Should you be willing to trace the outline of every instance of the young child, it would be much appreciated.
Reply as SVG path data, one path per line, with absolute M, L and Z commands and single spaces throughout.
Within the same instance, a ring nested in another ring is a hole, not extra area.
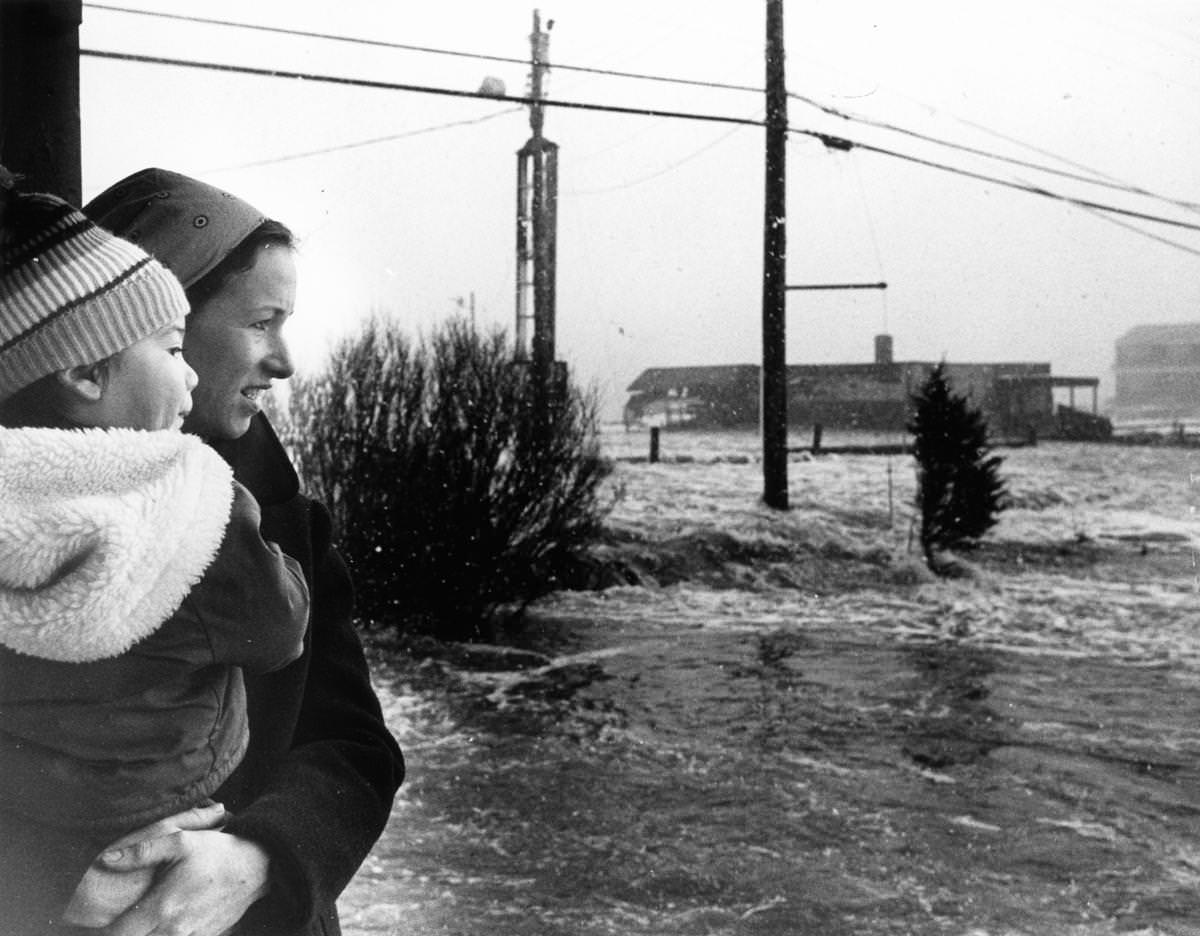
M 248 742 L 242 667 L 270 672 L 299 656 L 307 624 L 308 593 L 298 564 L 260 537 L 258 506 L 219 456 L 196 438 L 179 432 L 197 377 L 180 355 L 187 302 L 177 279 L 139 248 L 108 233 L 54 196 L 18 194 L 0 181 L 0 928 L 10 936 L 54 932 L 74 891 L 97 852 L 128 832 L 207 801 L 240 761 Z M 92 872 L 90 907 L 108 901 L 105 913 L 67 917 L 78 926 L 103 926 L 133 904 L 151 883 L 147 877 Z

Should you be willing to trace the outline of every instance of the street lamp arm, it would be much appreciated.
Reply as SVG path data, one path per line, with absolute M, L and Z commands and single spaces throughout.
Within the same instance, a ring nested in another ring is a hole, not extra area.
M 816 284 L 788 285 L 784 289 L 791 291 L 830 290 L 875 289 L 887 289 L 887 282 L 876 282 L 873 283 Z

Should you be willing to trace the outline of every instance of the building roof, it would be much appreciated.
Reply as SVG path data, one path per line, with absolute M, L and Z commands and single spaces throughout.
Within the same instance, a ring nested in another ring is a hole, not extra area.
M 1182 323 L 1171 323 L 1140 325 L 1132 328 L 1117 339 L 1117 344 L 1150 344 L 1193 343 L 1200 342 L 1200 322 L 1186 322 Z
M 677 387 L 724 386 L 741 381 L 755 381 L 759 379 L 760 366 L 751 364 L 727 365 L 666 367 L 650 368 L 642 372 L 627 388 L 627 392 L 633 393 L 642 392 L 661 393 Z
M 995 379 L 1001 383 L 1007 383 L 1031 385 L 1047 385 L 1053 388 L 1084 388 L 1099 387 L 1099 377 L 1076 377 L 1047 374 L 1021 374 L 1013 375 L 1001 374 Z
M 663 394 L 684 387 L 695 389 L 716 387 L 724 389 L 741 384 L 748 384 L 758 381 L 761 367 L 755 363 L 724 365 L 659 367 L 645 369 L 625 390 L 629 393 Z M 935 366 L 936 361 L 897 361 L 883 365 L 867 362 L 844 364 L 788 364 L 786 374 L 788 381 L 854 374 L 876 374 L 883 368 L 886 372 L 899 374 L 908 369 L 928 369 Z M 1048 377 L 1051 365 L 1042 362 L 962 363 L 945 363 L 949 371 L 989 368 L 995 372 L 1002 373 L 1007 370 L 1014 375 L 1008 379 L 1025 379 L 1039 372 Z

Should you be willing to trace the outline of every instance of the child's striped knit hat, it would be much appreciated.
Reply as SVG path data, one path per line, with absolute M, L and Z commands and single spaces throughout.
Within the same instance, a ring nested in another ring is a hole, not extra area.
M 187 314 L 188 304 L 182 288 L 174 275 L 138 247 L 97 226 L 77 209 L 50 194 L 23 194 L 4 187 L 0 179 L 0 400 L 52 372 L 103 360 Z

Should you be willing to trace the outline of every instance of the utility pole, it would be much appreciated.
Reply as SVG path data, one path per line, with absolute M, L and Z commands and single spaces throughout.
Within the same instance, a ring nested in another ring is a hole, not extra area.
M 546 31 L 542 31 L 540 13 L 535 9 L 531 36 L 530 122 L 532 137 L 518 153 L 516 342 L 516 360 L 530 363 L 535 409 L 543 416 L 548 414 L 565 381 L 565 375 L 555 362 L 555 313 L 557 178 L 557 145 L 543 137 L 545 77 L 549 67 L 549 23 Z
M 74 205 L 82 203 L 79 91 L 79 27 L 82 19 L 81 0 L 0 0 L 0 163 L 23 177 L 22 189 L 53 192 Z
M 783 24 L 783 0 L 766 0 L 766 131 L 762 321 L 762 355 L 760 412 L 763 449 L 764 502 L 768 507 L 783 510 L 788 509 L 786 324 L 786 162 L 787 104 L 784 61 Z

